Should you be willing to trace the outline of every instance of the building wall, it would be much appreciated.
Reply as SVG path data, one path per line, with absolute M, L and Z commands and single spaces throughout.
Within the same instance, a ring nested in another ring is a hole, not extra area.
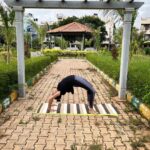
M 146 41 L 150 41 L 150 18 L 146 18 L 148 19 L 142 19 L 141 22 L 141 31 L 144 32 L 144 40 Z

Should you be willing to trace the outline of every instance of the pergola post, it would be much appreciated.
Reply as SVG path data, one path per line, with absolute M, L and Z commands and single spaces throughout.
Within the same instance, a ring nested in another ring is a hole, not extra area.
M 25 69 L 24 54 L 24 40 L 23 19 L 23 11 L 24 11 L 22 7 L 20 6 L 16 6 L 12 8 L 15 10 L 15 15 L 16 19 L 15 17 L 16 33 L 17 49 L 17 58 L 18 74 L 18 79 L 19 97 L 25 97 Z
M 126 9 L 125 8 L 124 20 L 123 33 L 122 48 L 121 61 L 120 72 L 119 91 L 119 97 L 120 99 L 124 99 L 126 94 L 127 82 L 128 67 L 129 55 L 130 41 L 131 29 L 132 13 L 134 10 L 133 8 L 129 9 L 130 8 Z

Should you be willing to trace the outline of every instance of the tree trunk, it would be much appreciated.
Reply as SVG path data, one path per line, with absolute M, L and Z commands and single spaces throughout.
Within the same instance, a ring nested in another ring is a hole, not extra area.
M 9 64 L 10 62 L 10 53 L 9 44 L 7 44 L 7 62 L 5 63 Z

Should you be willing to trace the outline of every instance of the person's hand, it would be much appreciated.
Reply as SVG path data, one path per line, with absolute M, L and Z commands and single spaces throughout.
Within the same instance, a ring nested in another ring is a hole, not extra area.
M 92 114 L 98 114 L 93 108 L 89 108 L 89 113 Z

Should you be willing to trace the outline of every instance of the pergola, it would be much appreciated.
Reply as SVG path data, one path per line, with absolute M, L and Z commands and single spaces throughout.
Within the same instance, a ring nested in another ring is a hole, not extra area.
M 92 0 L 82 0 L 78 1 L 72 0 L 73 1 L 61 0 L 4 0 L 8 6 L 12 7 L 15 11 L 16 17 L 16 27 L 17 45 L 17 49 L 18 69 L 18 76 L 19 92 L 19 96 L 21 97 L 25 97 L 25 73 L 24 52 L 24 43 L 23 22 L 23 13 L 25 8 L 49 9 L 124 9 L 125 11 L 124 18 L 123 33 L 122 46 L 121 63 L 120 70 L 119 91 L 119 98 L 124 98 L 126 94 L 127 82 L 128 64 L 129 56 L 130 38 L 131 32 L 132 12 L 136 9 L 140 8 L 143 4 L 143 2 L 134 2 L 134 0 L 130 0 L 113 2 L 113 0 L 100 0 L 96 1 Z

